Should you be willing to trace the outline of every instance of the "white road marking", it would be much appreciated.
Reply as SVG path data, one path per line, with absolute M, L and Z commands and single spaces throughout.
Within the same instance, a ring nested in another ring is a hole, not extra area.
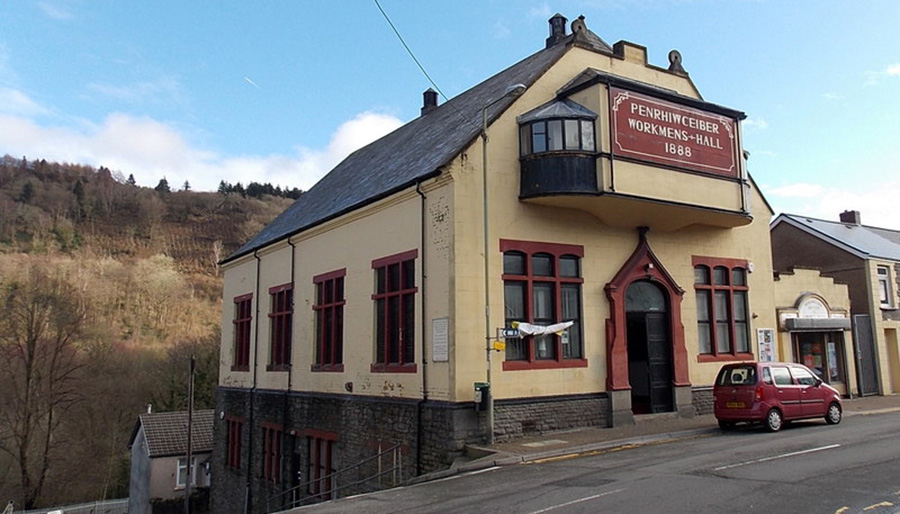
M 542 509 L 528 513 L 529 514 L 540 514 L 561 508 L 591 500 L 606 496 L 620 492 L 624 491 L 626 489 L 619 489 L 610 491 L 575 500 Z
M 719 471 L 734 468 L 785 458 L 811 453 L 821 451 L 837 448 L 842 445 L 839 444 L 830 445 L 806 450 L 788 453 L 740 463 L 714 468 L 714 471 Z

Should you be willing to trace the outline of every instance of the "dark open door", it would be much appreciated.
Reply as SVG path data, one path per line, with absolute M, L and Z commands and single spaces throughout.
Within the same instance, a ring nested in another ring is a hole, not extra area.
M 672 346 L 668 321 L 667 304 L 662 289 L 657 285 L 648 281 L 636 281 L 629 286 L 626 294 L 627 328 L 627 350 L 633 414 L 668 412 L 673 411 L 673 367 Z
M 672 377 L 671 368 L 670 346 L 665 313 L 646 313 L 645 319 L 650 386 L 650 404 L 651 412 L 670 412 L 673 407 Z

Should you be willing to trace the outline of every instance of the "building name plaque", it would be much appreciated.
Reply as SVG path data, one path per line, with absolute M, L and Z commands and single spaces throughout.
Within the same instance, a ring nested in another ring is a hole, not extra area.
M 737 158 L 736 120 L 724 116 L 688 107 L 612 86 L 612 128 L 614 140 L 613 154 L 645 161 L 724 176 L 738 178 L 740 173 Z

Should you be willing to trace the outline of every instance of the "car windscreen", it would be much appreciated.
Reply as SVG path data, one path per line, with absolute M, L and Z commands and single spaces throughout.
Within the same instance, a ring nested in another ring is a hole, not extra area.
M 723 368 L 720 372 L 716 382 L 719 385 L 724 386 L 747 385 L 755 385 L 757 381 L 756 367 L 752 365 L 744 366 L 731 366 Z

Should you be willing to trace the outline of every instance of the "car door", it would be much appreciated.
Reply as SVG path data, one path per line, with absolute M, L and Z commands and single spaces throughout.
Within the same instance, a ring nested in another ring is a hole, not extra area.
M 799 367 L 791 367 L 791 372 L 799 389 L 800 394 L 801 410 L 804 417 L 813 417 L 824 416 L 825 412 L 825 400 L 824 396 L 826 389 L 820 386 L 820 382 L 810 371 L 805 368 Z
M 781 409 L 785 419 L 795 419 L 803 416 L 802 411 L 801 399 L 799 386 L 794 383 L 794 379 L 789 371 L 787 366 L 776 366 L 770 368 L 775 387 L 775 397 L 772 402 L 777 404 Z

